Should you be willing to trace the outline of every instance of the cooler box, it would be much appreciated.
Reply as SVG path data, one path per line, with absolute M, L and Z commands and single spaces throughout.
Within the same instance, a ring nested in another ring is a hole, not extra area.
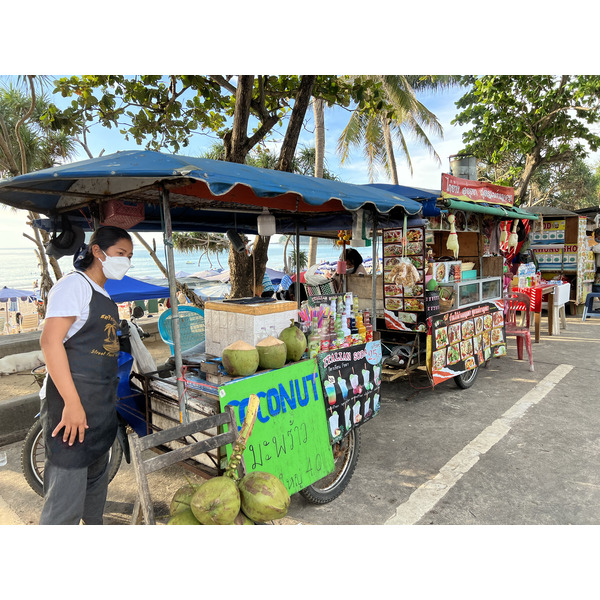
M 284 329 L 289 326 L 291 321 L 297 321 L 297 302 L 279 301 L 256 304 L 237 304 L 230 302 L 213 301 L 205 303 L 204 311 L 205 327 L 205 353 L 221 357 L 223 349 L 235 341 L 242 340 L 252 345 L 256 345 L 260 338 L 263 326 L 270 336 L 270 326 L 274 326 L 278 335 Z

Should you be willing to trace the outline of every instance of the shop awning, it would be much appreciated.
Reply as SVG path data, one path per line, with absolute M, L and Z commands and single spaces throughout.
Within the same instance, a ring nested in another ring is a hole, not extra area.
M 144 220 L 131 228 L 140 231 L 161 231 L 160 188 L 169 189 L 173 228 L 178 230 L 221 231 L 234 227 L 240 231 L 255 233 L 257 216 L 263 208 L 268 208 L 278 221 L 305 215 L 314 224 L 322 217 L 337 215 L 351 217 L 353 211 L 364 208 L 384 216 L 417 215 L 423 210 L 420 203 L 401 194 L 386 190 L 227 162 L 147 151 L 124 151 L 101 157 L 37 171 L 0 182 L 0 203 L 50 216 L 68 213 L 72 223 L 89 230 L 89 223 L 107 201 L 143 202 L 145 206 Z
M 450 199 L 442 201 L 448 209 L 485 214 L 514 219 L 521 219 L 538 220 L 538 215 L 526 211 L 515 207 L 505 208 L 501 206 L 491 206 L 478 203 L 474 203 Z

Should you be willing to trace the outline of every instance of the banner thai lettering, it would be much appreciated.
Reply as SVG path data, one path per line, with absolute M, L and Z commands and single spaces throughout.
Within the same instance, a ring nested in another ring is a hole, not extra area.
M 514 200 L 514 188 L 510 187 L 493 185 L 489 183 L 459 178 L 453 176 L 448 174 L 442 174 L 441 194 L 442 198 L 448 198 L 471 202 L 501 205 L 506 206 L 513 206 Z

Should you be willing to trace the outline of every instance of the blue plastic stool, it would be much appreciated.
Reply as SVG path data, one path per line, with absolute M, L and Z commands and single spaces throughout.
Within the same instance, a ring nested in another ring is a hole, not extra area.
M 600 298 L 600 293 L 591 292 L 587 294 L 582 318 L 582 321 L 586 321 L 586 317 L 600 317 L 600 311 L 594 311 L 593 306 L 594 298 Z

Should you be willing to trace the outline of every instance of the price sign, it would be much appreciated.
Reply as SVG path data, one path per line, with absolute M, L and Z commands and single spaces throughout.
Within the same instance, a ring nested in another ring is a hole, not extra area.
M 322 387 L 314 359 L 303 361 L 278 369 L 233 381 L 218 388 L 221 410 L 228 405 L 233 406 L 239 428 L 243 422 L 250 395 L 255 393 L 261 400 L 257 419 L 243 455 L 247 471 L 265 471 L 277 476 L 284 484 L 291 495 L 319 480 L 334 471 L 334 460 L 329 438 Z M 231 446 L 227 446 L 228 458 L 231 453 Z

